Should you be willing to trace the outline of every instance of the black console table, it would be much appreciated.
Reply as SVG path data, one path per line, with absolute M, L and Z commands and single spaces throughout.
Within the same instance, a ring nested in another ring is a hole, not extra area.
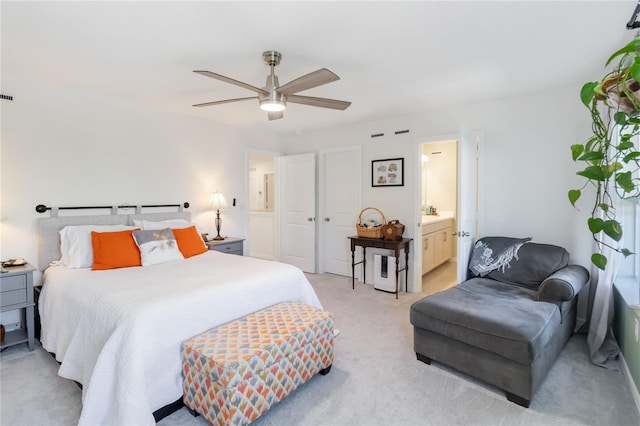
M 393 250 L 395 254 L 396 263 L 395 274 L 396 289 L 395 294 L 397 300 L 399 291 L 398 284 L 399 271 L 405 270 L 405 291 L 407 290 L 408 282 L 408 272 L 410 244 L 411 238 L 404 238 L 401 240 L 388 240 L 353 236 L 349 238 L 351 243 L 352 263 L 352 288 L 355 289 L 355 266 L 362 263 L 363 265 L 363 282 L 366 282 L 366 247 L 379 248 Z M 361 246 L 363 250 L 363 259 L 359 262 L 355 262 L 355 252 L 356 246 Z M 399 258 L 401 249 L 405 252 L 405 267 L 399 270 Z

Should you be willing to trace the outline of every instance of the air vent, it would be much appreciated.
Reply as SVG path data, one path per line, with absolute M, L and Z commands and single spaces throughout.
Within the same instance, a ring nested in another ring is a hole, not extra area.
M 2 94 L 0 94 L 0 99 L 11 101 L 13 101 L 13 96 L 6 95 Z

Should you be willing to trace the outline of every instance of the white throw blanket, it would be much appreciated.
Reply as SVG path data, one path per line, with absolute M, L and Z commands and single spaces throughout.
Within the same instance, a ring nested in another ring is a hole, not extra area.
M 210 251 L 191 258 L 152 266 L 96 271 L 55 266 L 47 269 L 39 305 L 42 322 L 42 344 L 47 351 L 55 353 L 61 364 L 59 375 L 80 382 L 83 386 L 83 408 L 79 424 L 87 425 L 155 425 L 152 412 L 180 398 L 182 394 L 180 347 L 182 341 L 206 330 L 271 305 L 285 301 L 299 301 L 321 308 L 320 301 L 302 271 L 291 265 Z
M 531 237 L 518 239 L 506 237 L 484 237 L 476 242 L 470 259 L 469 268 L 475 275 L 483 277 L 495 270 L 501 269 L 504 274 L 505 268 L 511 268 L 510 263 L 514 258 L 518 260 L 518 252 L 521 246 L 531 240 Z

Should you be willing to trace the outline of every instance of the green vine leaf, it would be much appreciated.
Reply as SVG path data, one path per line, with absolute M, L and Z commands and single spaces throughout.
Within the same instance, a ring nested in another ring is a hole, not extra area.
M 606 98 L 607 96 L 607 94 L 603 91 L 602 84 L 598 83 L 594 89 L 594 91 L 596 95 L 600 95 L 602 98 Z
M 623 159 L 624 162 L 627 163 L 638 158 L 640 158 L 640 152 L 636 151 L 635 151 L 626 155 Z
M 609 211 L 610 206 L 609 205 L 605 203 L 602 203 L 598 205 L 599 208 L 605 212 L 605 213 Z
M 624 248 L 620 251 L 624 256 L 625 258 L 631 255 L 632 255 L 636 254 L 634 253 L 629 250 L 625 248 Z
M 612 60 L 621 55 L 632 52 L 637 51 L 640 46 L 640 39 L 634 39 L 622 48 L 617 51 L 613 54 L 611 56 L 607 61 L 605 66 L 608 66 L 611 62 Z
M 589 107 L 595 95 L 595 89 L 598 84 L 597 82 L 590 82 L 583 85 L 583 86 L 581 90 L 580 95 L 582 101 L 585 106 Z
M 629 72 L 631 76 L 631 77 L 637 81 L 640 81 L 640 64 L 637 62 L 636 62 L 629 68 Z
M 597 267 L 602 270 L 605 270 L 607 262 L 607 258 L 606 257 L 599 253 L 596 253 L 592 254 L 591 259 L 592 263 Z
M 608 179 L 617 171 L 622 169 L 624 167 L 618 162 L 614 162 L 614 163 L 601 167 L 602 170 L 605 178 L 604 180 Z
M 614 122 L 615 120 L 616 124 L 623 125 L 627 124 L 627 115 L 626 113 L 622 111 L 619 111 L 614 114 Z
M 604 222 L 602 230 L 607 235 L 616 241 L 620 241 L 622 237 L 622 229 L 620 223 L 615 220 L 609 220 Z
M 589 166 L 583 170 L 576 173 L 577 174 L 591 180 L 600 181 L 605 181 L 605 174 L 602 167 L 596 166 Z
M 604 222 L 602 219 L 598 218 L 589 218 L 588 221 L 588 227 L 592 234 L 596 234 L 603 230 Z
M 619 187 L 623 189 L 626 193 L 631 193 L 635 191 L 635 185 L 632 179 L 632 173 L 629 171 L 621 173 L 616 175 L 615 180 Z
M 582 156 L 578 158 L 578 160 L 583 161 L 596 161 L 604 159 L 604 153 L 597 151 L 596 151 L 585 152 Z
M 623 151 L 634 147 L 634 143 L 633 142 L 629 140 L 632 135 L 623 135 L 622 139 L 623 141 L 616 147 L 619 151 Z M 626 139 L 625 136 L 630 136 Z
M 585 150 L 583 151 L 592 151 L 595 144 L 596 145 L 599 141 L 599 140 L 598 136 L 594 135 L 586 142 L 583 149 Z
M 569 200 L 571 204 L 572 204 L 574 208 L 575 206 L 576 201 L 580 198 L 581 194 L 581 191 L 579 190 L 569 190 L 568 195 Z
M 581 155 L 584 150 L 584 146 L 580 144 L 573 144 L 575 145 L 571 145 L 571 148 L 573 161 L 576 161 L 580 155 Z

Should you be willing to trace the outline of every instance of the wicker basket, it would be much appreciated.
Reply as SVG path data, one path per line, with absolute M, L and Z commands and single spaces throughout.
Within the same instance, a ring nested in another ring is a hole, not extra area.
M 379 209 L 372 207 L 367 207 L 361 211 L 358 217 L 356 224 L 357 235 L 360 237 L 380 239 L 383 238 L 382 225 L 385 225 L 387 223 L 384 215 Z M 381 224 L 370 228 L 368 227 L 361 226 L 362 216 L 366 210 L 375 210 L 380 214 L 381 218 Z

